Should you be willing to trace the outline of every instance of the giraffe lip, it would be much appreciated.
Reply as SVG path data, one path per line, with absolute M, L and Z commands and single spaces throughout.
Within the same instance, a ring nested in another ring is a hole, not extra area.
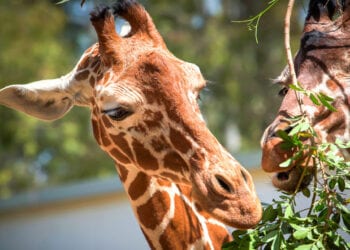
M 299 191 L 305 188 L 309 185 L 312 180 L 313 175 L 312 174 L 312 166 L 306 166 L 302 167 L 298 166 L 294 166 L 294 167 L 287 171 L 285 171 L 279 172 L 274 174 L 272 178 L 272 182 L 274 186 L 282 190 L 290 193 L 295 192 L 296 189 L 298 185 L 299 181 L 302 176 L 302 172 L 304 171 L 304 168 L 308 168 L 306 173 L 304 175 L 299 187 Z

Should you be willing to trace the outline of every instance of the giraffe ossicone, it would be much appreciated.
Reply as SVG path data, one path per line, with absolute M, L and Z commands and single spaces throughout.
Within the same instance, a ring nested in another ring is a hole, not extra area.
M 117 1 L 112 9 L 105 7 L 95 9 L 91 14 L 91 21 L 97 33 L 98 43 L 87 49 L 74 69 L 68 74 L 60 78 L 35 82 L 21 85 L 12 85 L 0 90 L 0 104 L 13 108 L 43 120 L 53 120 L 61 118 L 75 105 L 84 106 L 91 108 L 93 133 L 99 145 L 116 163 L 116 167 L 141 228 L 151 247 L 155 249 L 184 249 L 188 248 L 203 249 L 217 249 L 231 237 L 223 224 L 243 229 L 252 227 L 258 223 L 261 217 L 261 206 L 250 175 L 220 144 L 208 129 L 201 115 L 196 98 L 206 83 L 197 66 L 176 58 L 167 48 L 149 15 L 141 5 L 134 1 Z M 124 18 L 131 26 L 130 32 L 121 38 L 115 31 L 114 15 Z
M 350 85 L 349 56 L 350 38 L 349 21 L 350 11 L 349 0 L 342 3 L 325 0 L 311 0 L 306 18 L 299 50 L 294 60 L 295 68 L 298 81 L 304 89 L 329 96 L 333 98 L 332 105 L 336 108 L 336 112 L 331 111 L 322 105 L 315 105 L 307 95 L 300 94 L 303 103 L 302 108 L 318 136 L 319 142 L 335 142 L 336 138 L 346 142 L 350 141 Z M 289 84 L 292 84 L 289 69 L 285 68 L 276 81 L 283 86 L 283 100 L 275 120 L 267 127 L 261 141 L 262 151 L 262 168 L 268 172 L 276 173 L 272 180 L 275 186 L 286 191 L 294 192 L 302 172 L 294 163 L 287 168 L 283 168 L 278 165 L 293 155 L 293 151 L 285 151 L 282 146 L 282 139 L 277 136 L 279 130 L 288 132 L 293 128 L 289 118 L 302 115 L 295 92 L 289 90 Z M 302 160 L 298 160 L 302 167 L 308 167 L 312 168 L 312 160 L 308 166 Z M 309 177 L 303 185 L 308 185 L 311 179 Z M 345 157 L 350 155 L 346 152 L 341 152 Z M 303 143 L 311 143 L 308 139 Z

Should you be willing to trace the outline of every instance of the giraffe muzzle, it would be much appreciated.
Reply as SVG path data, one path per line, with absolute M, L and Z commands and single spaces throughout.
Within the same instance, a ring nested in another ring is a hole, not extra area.
M 192 176 L 193 184 L 192 196 L 200 207 L 210 213 L 218 220 L 225 224 L 236 228 L 245 229 L 253 227 L 261 220 L 261 206 L 260 201 L 256 195 L 255 189 L 250 175 L 240 166 L 230 167 L 236 169 L 229 171 L 225 171 L 221 170 L 226 166 L 215 168 L 211 172 L 197 173 Z

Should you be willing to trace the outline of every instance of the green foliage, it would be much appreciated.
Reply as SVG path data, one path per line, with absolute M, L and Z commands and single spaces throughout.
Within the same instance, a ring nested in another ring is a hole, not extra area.
M 338 139 L 333 143 L 320 141 L 306 115 L 302 115 L 289 119 L 292 128 L 290 132 L 279 131 L 278 135 L 283 141 L 282 147 L 286 150 L 293 150 L 294 155 L 281 164 L 280 167 L 288 167 L 295 164 L 303 170 L 294 194 L 281 194 L 278 200 L 273 200 L 270 205 L 265 206 L 262 219 L 255 229 L 244 231 L 238 230 L 233 233 L 234 241 L 224 246 L 223 249 L 350 249 L 350 243 L 345 240 L 343 236 L 350 233 L 350 215 L 348 194 L 350 189 L 350 162 L 346 161 L 342 155 L 341 150 L 350 148 L 350 142 L 345 142 Z M 301 188 L 301 183 L 310 170 L 312 171 L 314 184 L 311 190 L 307 187 L 301 190 L 303 195 L 311 200 L 308 208 L 299 210 L 297 208 L 296 194 Z M 299 93 L 307 94 L 316 105 L 323 105 L 333 111 L 337 111 L 329 104 L 333 99 L 325 95 L 304 90 L 299 86 L 290 88 Z
M 314 184 L 311 190 L 307 187 L 302 190 L 303 195 L 311 199 L 308 209 L 297 210 L 296 195 L 309 167 L 302 167 L 304 171 L 294 194 L 281 194 L 278 200 L 273 200 L 270 205 L 265 206 L 262 219 L 255 229 L 243 231 L 239 230 L 233 232 L 234 241 L 224 246 L 223 249 L 350 249 L 350 243 L 344 239 L 344 235 L 350 234 L 350 214 L 349 205 L 350 201 L 347 196 L 350 188 L 350 162 L 346 162 L 344 158 L 339 154 L 341 149 L 346 149 L 350 148 L 350 143 L 338 140 L 334 143 L 315 143 L 317 136 L 313 128 L 307 121 L 306 116 L 301 116 L 292 119 L 295 126 L 288 134 L 284 133 L 280 133 L 280 137 L 284 140 L 286 147 L 297 149 L 296 153 L 289 159 L 280 165 L 282 167 L 288 167 L 292 162 L 294 163 L 303 158 L 303 163 L 308 166 L 310 161 L 314 161 L 312 169 L 314 178 Z M 305 144 L 305 137 L 311 138 L 311 144 Z
M 307 96 L 308 96 L 313 103 L 318 106 L 322 105 L 324 106 L 331 111 L 335 112 L 336 110 L 332 105 L 332 101 L 333 103 L 334 99 L 322 93 L 317 93 L 311 90 L 306 90 L 301 87 L 299 83 L 295 83 L 297 84 L 291 84 L 290 83 L 289 88 L 294 90 Z
M 16 193 L 49 185 L 54 185 L 79 179 L 83 179 L 110 174 L 115 174 L 113 164 L 97 146 L 93 138 L 89 122 L 89 111 L 81 108 L 75 108 L 62 120 L 51 123 L 47 123 L 35 119 L 1 106 L 0 111 L 1 122 L 0 127 L 0 199 L 8 197 Z M 21 84 L 34 80 L 57 77 L 70 71 L 77 60 L 75 49 L 65 35 L 68 19 L 62 8 L 47 1 L 38 0 L 34 1 L 20 0 L 8 1 L 0 0 L 0 22 L 2 23 L 0 31 L 0 46 L 1 50 L 0 61 L 0 88 L 15 83 Z

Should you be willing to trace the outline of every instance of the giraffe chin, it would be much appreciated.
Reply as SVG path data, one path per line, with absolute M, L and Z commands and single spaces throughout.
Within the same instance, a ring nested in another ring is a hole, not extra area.
M 248 179 L 250 183 L 243 182 L 237 185 L 237 182 L 234 186 L 233 181 L 230 182 L 227 177 L 225 178 L 210 174 L 198 174 L 193 177 L 192 196 L 200 208 L 211 214 L 214 218 L 228 226 L 240 229 L 248 229 L 253 227 L 258 224 L 261 219 L 262 213 L 262 207 L 259 198 L 256 196 L 253 183 L 251 182 L 250 176 Z

